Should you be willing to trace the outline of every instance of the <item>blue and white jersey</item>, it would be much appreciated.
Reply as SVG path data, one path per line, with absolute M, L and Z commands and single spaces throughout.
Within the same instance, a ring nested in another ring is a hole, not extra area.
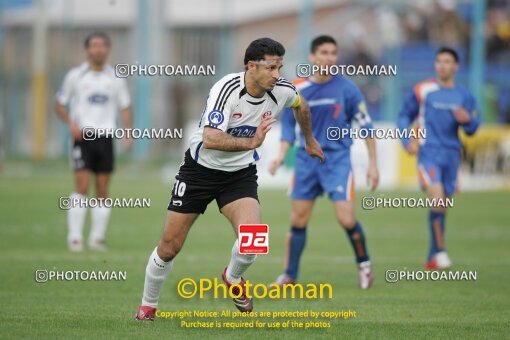
M 430 79 L 418 83 L 404 104 L 400 112 L 398 122 L 398 128 L 402 130 L 413 128 L 413 124 L 417 123 L 417 128 L 425 129 L 426 138 L 419 140 L 421 147 L 459 150 L 461 146 L 458 134 L 459 128 L 463 128 L 466 134 L 471 135 L 475 133 L 479 126 L 480 122 L 477 112 L 475 99 L 468 89 L 460 84 L 456 84 L 452 88 L 441 87 L 435 79 Z M 463 107 L 470 115 L 472 119 L 468 124 L 459 124 L 456 120 L 453 113 L 459 107 Z M 408 146 L 411 140 L 407 138 L 401 140 L 404 147 Z
M 227 75 L 214 84 L 209 93 L 198 127 L 190 139 L 190 152 L 195 161 L 208 168 L 226 171 L 236 171 L 246 167 L 260 159 L 260 150 L 238 151 L 233 152 L 207 149 L 203 149 L 203 135 L 204 127 L 209 126 L 225 132 L 235 137 L 250 138 L 254 136 L 262 118 L 270 116 L 278 118 L 282 110 L 287 107 L 297 107 L 300 103 L 300 98 L 294 86 L 284 78 L 280 78 L 273 89 L 265 92 L 264 96 L 256 98 L 247 93 L 245 85 L 245 72 L 240 72 Z
M 351 129 L 354 122 L 358 123 L 361 129 L 372 129 L 373 125 L 370 116 L 367 111 L 365 100 L 361 92 L 355 84 L 350 80 L 342 76 L 333 76 L 329 81 L 322 83 L 317 83 L 309 78 L 300 78 L 293 83 L 301 95 L 308 103 L 310 107 L 312 128 L 313 134 L 324 150 L 348 151 L 352 144 L 352 140 L 350 136 L 346 136 L 337 140 L 328 138 L 329 129 Z M 305 142 L 304 137 L 296 122 L 295 117 L 291 111 L 285 110 L 282 116 L 282 131 L 281 140 L 294 144 L 297 138 L 299 148 L 305 148 Z
M 113 68 L 106 64 L 101 72 L 95 71 L 90 68 L 88 62 L 85 62 L 80 65 L 70 70 L 66 75 L 63 84 L 56 97 L 57 101 L 61 104 L 70 106 L 70 116 L 72 120 L 78 124 L 81 128 L 86 127 L 113 129 L 116 127 L 116 119 L 119 111 L 128 107 L 131 102 L 130 97 L 125 79 L 116 77 Z

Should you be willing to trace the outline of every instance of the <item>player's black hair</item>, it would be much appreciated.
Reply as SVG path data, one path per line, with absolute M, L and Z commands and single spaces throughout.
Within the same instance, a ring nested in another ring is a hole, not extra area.
M 245 52 L 244 61 L 244 65 L 247 65 L 249 61 L 256 61 L 263 60 L 265 55 L 277 56 L 282 57 L 285 53 L 285 49 L 282 44 L 270 38 L 260 38 L 251 42 L 247 48 Z
M 311 44 L 310 49 L 311 53 L 315 53 L 318 47 L 323 44 L 327 43 L 331 43 L 337 46 L 337 44 L 336 40 L 332 37 L 328 35 L 322 35 L 317 37 L 311 42 Z
M 84 47 L 87 48 L 88 48 L 91 40 L 98 37 L 103 39 L 108 46 L 111 46 L 111 42 L 110 38 L 106 33 L 102 32 L 95 32 L 90 34 L 85 38 L 84 43 Z
M 444 46 L 443 46 L 436 52 L 436 56 L 440 54 L 446 53 L 451 55 L 454 59 L 457 64 L 459 61 L 459 56 L 457 52 L 452 48 Z

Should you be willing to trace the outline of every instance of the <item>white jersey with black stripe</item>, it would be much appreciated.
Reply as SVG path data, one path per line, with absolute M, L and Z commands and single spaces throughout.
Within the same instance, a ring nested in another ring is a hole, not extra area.
M 271 91 L 267 91 L 262 97 L 253 97 L 247 93 L 245 86 L 245 72 L 240 72 L 227 75 L 218 81 L 211 89 L 201 116 L 198 128 L 192 135 L 190 139 L 190 148 L 191 156 L 200 164 L 208 168 L 226 171 L 236 171 L 246 167 L 260 159 L 261 155 L 259 149 L 233 152 L 207 149 L 203 149 L 203 131 L 205 126 L 214 127 L 236 137 L 252 138 L 263 117 L 271 116 L 278 118 L 282 110 L 286 107 L 295 107 L 299 105 L 300 98 L 294 86 L 282 77 L 277 81 L 276 85 Z
M 70 105 L 70 113 L 71 119 L 81 127 L 88 127 L 112 129 L 116 127 L 116 119 L 119 111 L 130 106 L 131 102 L 126 81 L 125 79 L 116 77 L 113 69 L 110 65 L 105 65 L 102 71 L 94 71 L 90 67 L 87 61 L 70 70 L 66 75 L 62 86 L 57 94 L 56 98 L 61 105 Z

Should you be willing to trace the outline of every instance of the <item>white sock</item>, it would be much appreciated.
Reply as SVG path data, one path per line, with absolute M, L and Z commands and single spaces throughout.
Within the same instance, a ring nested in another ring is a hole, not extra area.
M 231 283 L 241 283 L 241 277 L 248 268 L 255 260 L 258 256 L 255 254 L 239 254 L 238 247 L 238 241 L 236 240 L 232 249 L 232 254 L 231 259 L 226 271 L 226 276 L 227 280 Z
M 92 216 L 92 226 L 89 238 L 89 241 L 93 242 L 96 241 L 105 241 L 105 235 L 110 215 L 112 209 L 108 207 L 98 206 L 95 207 L 91 208 Z
M 166 262 L 161 259 L 160 258 L 157 253 L 157 249 L 156 247 L 150 256 L 146 269 L 145 281 L 141 306 L 157 307 L 159 297 L 162 286 L 173 267 L 173 260 Z
M 86 216 L 87 209 L 79 204 L 75 204 L 78 206 L 73 206 L 69 209 L 67 214 L 68 232 L 67 240 L 70 242 L 77 240 L 82 241 L 83 237 L 83 228 Z M 87 199 L 87 197 L 83 195 L 73 192 L 69 197 L 72 202 L 83 201 Z

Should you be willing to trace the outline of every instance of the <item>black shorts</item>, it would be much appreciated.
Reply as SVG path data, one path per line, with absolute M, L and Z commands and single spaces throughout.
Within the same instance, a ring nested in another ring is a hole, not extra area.
M 75 171 L 87 169 L 95 173 L 111 173 L 114 168 L 114 153 L 113 138 L 98 138 L 93 140 L 85 140 L 75 141 L 72 150 L 73 167 Z
M 258 200 L 257 189 L 257 170 L 255 165 L 251 165 L 246 168 L 232 172 L 211 169 L 198 164 L 191 156 L 189 149 L 185 153 L 184 161 L 181 165 L 179 171 L 175 177 L 176 181 L 172 190 L 172 196 L 168 206 L 168 210 L 184 213 L 198 213 L 203 214 L 211 201 L 215 199 L 219 209 L 231 202 L 246 197 L 250 197 Z

